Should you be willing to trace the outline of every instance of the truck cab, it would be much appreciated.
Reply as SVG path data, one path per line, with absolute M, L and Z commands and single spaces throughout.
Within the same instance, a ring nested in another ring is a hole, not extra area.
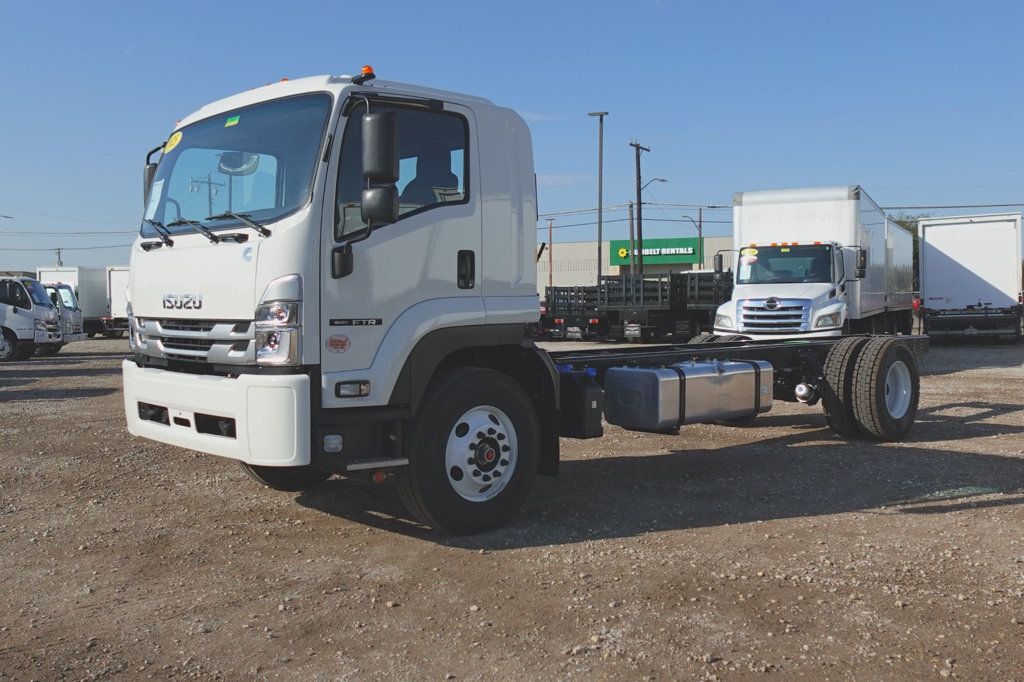
M 783 242 L 749 245 L 739 250 L 732 299 L 718 307 L 713 332 L 722 335 L 739 335 L 760 339 L 840 336 L 849 319 L 849 298 L 856 275 L 856 251 L 847 249 L 837 242 L 820 242 L 810 243 Z
M 43 285 L 58 313 L 59 324 L 62 335 L 62 342 L 58 345 L 37 348 L 37 353 L 41 355 L 53 354 L 59 351 L 62 346 L 70 342 L 84 340 L 85 338 L 83 313 L 71 285 L 65 283 L 58 282 L 54 283 L 44 283 Z
M 56 308 L 51 301 L 44 287 L 37 281 L 28 277 L 5 277 L 0 277 L 0 362 L 19 360 L 31 357 L 39 346 L 49 347 L 49 344 L 62 344 L 63 338 Z

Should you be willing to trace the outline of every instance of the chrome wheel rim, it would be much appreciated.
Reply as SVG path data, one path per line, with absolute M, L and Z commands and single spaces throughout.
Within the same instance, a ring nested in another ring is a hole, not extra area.
M 509 417 L 501 410 L 492 406 L 483 405 L 470 409 L 456 421 L 449 434 L 446 449 L 446 475 L 450 484 L 458 495 L 470 502 L 483 502 L 494 498 L 507 486 L 513 475 L 517 463 L 518 443 L 515 429 Z
M 887 411 L 892 418 L 899 419 L 905 416 L 910 407 L 912 392 L 911 372 L 903 361 L 896 361 L 890 367 L 885 378 L 885 399 Z

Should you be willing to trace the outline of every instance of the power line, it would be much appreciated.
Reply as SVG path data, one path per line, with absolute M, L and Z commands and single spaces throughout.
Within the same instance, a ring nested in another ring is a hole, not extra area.
M 139 230 L 121 231 L 76 231 L 68 232 L 46 231 L 12 231 L 0 230 L 0 235 L 36 236 L 37 235 L 62 236 L 101 236 L 110 235 L 137 234 Z
M 18 205 L 0 201 L 0 205 L 16 209 L 23 212 L 44 217 L 81 223 L 100 224 L 108 224 L 112 222 L 122 222 L 122 220 L 100 219 L 88 219 L 77 217 L 54 214 L 34 210 Z
M 884 210 L 913 210 L 936 209 L 952 209 L 975 208 L 1000 208 L 1019 207 L 1024 206 L 1024 202 L 1016 203 L 971 204 L 952 205 L 910 206 L 894 206 L 880 207 Z
M 99 250 L 104 249 L 127 248 L 132 244 L 121 244 L 119 245 L 100 246 L 80 247 L 60 247 L 59 250 L 64 251 Z M 49 248 L 0 248 L 0 251 L 9 252 L 51 252 L 57 250 L 56 246 Z
M 592 222 L 588 222 L 567 224 L 554 224 L 553 229 L 567 228 L 596 225 L 596 221 Z M 690 225 L 678 219 L 664 218 L 645 218 L 649 222 L 670 222 Z M 732 225 L 732 220 L 710 220 L 704 219 L 703 224 L 723 224 Z M 608 219 L 604 220 L 605 223 L 618 222 L 626 222 L 629 218 L 619 218 L 617 219 Z M 547 226 L 536 228 L 539 230 L 547 229 Z

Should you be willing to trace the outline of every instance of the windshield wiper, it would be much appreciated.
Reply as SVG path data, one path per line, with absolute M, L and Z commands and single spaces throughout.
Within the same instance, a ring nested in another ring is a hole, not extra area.
M 188 225 L 191 226 L 209 239 L 213 243 L 219 243 L 220 239 L 209 230 L 196 221 L 195 221 L 181 217 L 176 220 L 167 224 L 167 227 L 172 227 L 184 225 Z
M 169 247 L 172 247 L 174 243 L 170 236 L 170 232 L 166 228 L 161 222 L 151 219 L 145 219 L 144 217 L 143 222 L 152 225 L 157 232 L 162 242 Z
M 253 220 L 248 214 L 240 214 L 229 211 L 225 211 L 219 214 L 207 217 L 206 220 L 236 219 L 265 237 L 271 236 L 271 230 Z

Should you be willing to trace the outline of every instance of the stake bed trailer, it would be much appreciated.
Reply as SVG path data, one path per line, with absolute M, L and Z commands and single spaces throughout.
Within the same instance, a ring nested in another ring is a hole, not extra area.
M 860 337 L 736 344 L 706 334 L 685 345 L 548 354 L 524 338 L 524 327 L 539 320 L 535 265 L 536 191 L 529 129 L 516 113 L 478 97 L 391 82 L 372 81 L 372 70 L 357 76 L 323 76 L 276 83 L 215 102 L 184 118 L 165 143 L 150 152 L 144 172 L 144 217 L 131 256 L 128 314 L 132 357 L 122 363 L 125 412 L 131 434 L 236 460 L 258 482 L 280 490 L 306 490 L 334 474 L 368 477 L 378 483 L 393 475 L 408 511 L 425 524 L 454 533 L 478 532 L 506 523 L 525 500 L 536 474 L 557 474 L 560 437 L 590 438 L 602 435 L 602 415 L 628 429 L 664 431 L 695 422 L 744 423 L 770 408 L 775 397 L 823 404 L 830 427 L 845 437 L 899 440 L 912 429 L 919 393 L 915 337 Z M 197 176 L 226 187 L 216 195 L 188 191 Z

